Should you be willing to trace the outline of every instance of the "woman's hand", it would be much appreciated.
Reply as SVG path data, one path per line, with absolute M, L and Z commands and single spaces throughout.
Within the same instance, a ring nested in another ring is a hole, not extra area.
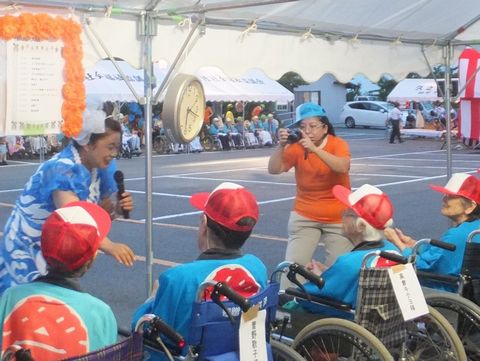
M 303 130 L 301 130 L 302 136 L 302 138 L 297 142 L 303 147 L 311 152 L 315 152 L 317 149 L 317 147 Z
M 280 128 L 278 131 L 278 139 L 280 146 L 285 147 L 287 143 L 288 137 L 288 130 L 284 128 Z
M 101 250 L 115 258 L 118 262 L 124 265 L 129 267 L 133 266 L 134 260 L 134 253 L 127 244 L 112 242 L 110 239 L 106 238 L 101 242 L 100 248 Z
M 312 260 L 306 264 L 305 267 L 308 270 L 319 276 L 325 271 L 328 267 L 320 262 L 319 262 L 315 260 Z
M 123 214 L 123 211 L 132 211 L 134 207 L 133 199 L 132 195 L 128 192 L 124 192 L 121 196 L 122 196 L 120 200 L 118 200 L 116 206 L 116 210 L 117 214 Z
M 105 198 L 101 200 L 98 205 L 104 209 L 105 211 L 109 213 L 112 220 L 115 218 L 115 205 L 111 199 L 109 198 Z
M 403 233 L 399 228 L 395 228 L 387 227 L 384 231 L 385 236 L 387 240 L 391 242 L 398 247 L 402 251 L 406 248 L 411 248 L 417 242 L 412 238 L 404 234 Z

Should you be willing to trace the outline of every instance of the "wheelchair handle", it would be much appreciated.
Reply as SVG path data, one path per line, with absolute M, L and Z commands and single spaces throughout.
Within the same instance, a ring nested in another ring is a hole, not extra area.
M 161 334 L 167 337 L 173 344 L 182 349 L 186 345 L 183 337 L 175 331 L 175 330 L 154 314 L 145 314 L 138 320 L 135 327 L 135 331 L 141 333 L 145 333 L 153 336 Z M 143 325 L 149 326 L 145 329 L 144 329 Z
M 231 288 L 226 284 L 222 282 L 218 282 L 214 287 L 214 293 L 217 292 L 222 295 L 223 295 L 236 304 L 241 308 L 243 312 L 247 312 L 250 309 L 251 305 L 249 301 L 249 300 L 242 296 Z M 213 294 L 212 297 L 213 299 Z
M 178 347 L 182 350 L 185 345 L 185 341 L 183 337 L 171 327 L 158 317 L 156 317 L 151 321 L 152 333 L 160 333 L 166 336 L 170 340 Z
M 454 244 L 449 243 L 434 239 L 431 239 L 430 242 L 431 245 L 450 251 L 455 251 L 456 249 L 456 245 Z
M 468 236 L 467 239 L 467 243 L 471 243 L 473 239 L 476 235 L 480 234 L 480 230 L 476 230 L 472 231 Z
M 400 255 L 396 254 L 392 252 L 376 250 L 369 253 L 364 256 L 362 260 L 361 267 L 361 268 L 365 268 L 367 265 L 368 261 L 372 258 L 376 256 L 379 256 L 398 263 L 404 264 L 408 263 L 409 259 Z
M 412 248 L 413 252 L 412 250 L 411 258 L 414 260 L 416 257 L 420 248 L 423 244 L 427 244 L 447 250 L 452 251 L 456 250 L 456 246 L 453 244 L 448 243 L 438 240 L 428 238 L 424 238 L 417 241 L 413 247 Z
M 379 256 L 388 260 L 402 264 L 404 264 L 408 263 L 408 258 L 392 252 L 385 251 L 381 251 L 379 255 Z
M 303 266 L 296 263 L 294 263 L 289 266 L 290 273 L 291 272 L 298 274 L 314 284 L 320 289 L 324 286 L 324 280 L 318 275 L 308 270 Z

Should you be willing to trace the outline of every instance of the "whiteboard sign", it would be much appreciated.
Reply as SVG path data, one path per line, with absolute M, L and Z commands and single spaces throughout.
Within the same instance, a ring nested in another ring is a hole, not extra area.
M 6 106 L 0 110 L 5 113 L 5 134 L 10 135 L 35 135 L 60 133 L 60 128 L 62 121 L 62 115 L 61 111 L 63 102 L 62 89 L 64 82 L 63 74 L 64 62 L 62 55 L 63 41 L 33 41 L 11 40 L 6 42 L 6 66 L 4 70 L 6 75 L 6 96 L 3 96 L 4 100 L 0 100 L 0 106 L 4 101 Z
M 415 271 L 411 263 L 404 265 L 397 265 L 389 268 L 388 271 L 389 275 L 397 301 L 402 313 L 403 319 L 406 321 L 428 314 L 428 307 Z

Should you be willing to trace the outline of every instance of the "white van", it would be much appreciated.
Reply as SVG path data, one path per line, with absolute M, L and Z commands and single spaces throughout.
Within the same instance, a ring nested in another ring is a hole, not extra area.
M 354 97 L 354 101 L 377 101 L 379 100 L 378 96 L 372 96 L 362 95 L 358 95 Z

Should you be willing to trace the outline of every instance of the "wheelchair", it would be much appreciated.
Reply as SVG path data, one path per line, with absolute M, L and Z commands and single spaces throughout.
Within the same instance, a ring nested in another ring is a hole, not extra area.
M 159 318 L 152 314 L 144 315 L 136 324 L 135 331 L 131 334 L 120 330 L 119 333 L 127 338 L 118 343 L 90 353 L 86 355 L 66 359 L 61 361 L 138 361 L 142 360 L 197 361 L 234 361 L 239 360 L 240 346 L 244 349 L 245 345 L 239 345 L 239 328 L 241 316 L 254 306 L 258 306 L 260 312 L 265 311 L 265 335 L 257 335 L 265 338 L 267 358 L 260 361 L 305 361 L 302 357 L 290 347 L 275 340 L 270 340 L 270 325 L 273 321 L 278 300 L 279 284 L 271 284 L 264 290 L 248 299 L 242 297 L 222 282 L 206 281 L 199 289 L 192 313 L 190 335 L 185 339 Z M 2 357 L 2 361 L 24 360 L 36 361 L 32 359 L 21 359 L 26 350 L 17 345 L 10 346 Z M 210 294 L 212 301 L 204 301 L 206 292 Z M 229 301 L 223 301 L 224 296 Z
M 296 271 L 292 271 L 292 266 L 282 264 L 276 269 L 289 268 L 287 278 L 301 288 L 290 288 L 285 291 L 287 295 L 293 296 L 297 303 L 317 307 L 322 310 L 322 313 L 291 310 L 283 308 L 282 313 L 290 318 L 291 335 L 295 335 L 291 346 L 307 360 L 434 360 L 467 360 L 461 341 L 448 321 L 435 309 L 429 307 L 429 314 L 410 321 L 404 321 L 395 297 L 386 268 L 371 268 L 366 266 L 372 257 L 379 256 L 400 263 L 407 263 L 406 258 L 386 252 L 375 251 L 366 255 L 363 260 L 359 278 L 356 311 L 352 306 L 330 298 L 311 295 L 306 292 L 303 286 L 295 277 Z M 322 284 L 317 275 L 298 273 L 311 282 L 317 277 L 317 287 Z M 293 270 L 302 269 L 294 264 Z
M 134 155 L 138 157 L 143 153 L 141 151 L 132 149 L 132 148 L 126 140 L 125 143 L 122 139 L 122 143 L 116 157 L 116 159 L 124 158 L 127 159 L 131 159 Z
M 239 360 L 240 347 L 246 347 L 239 344 L 239 328 L 242 316 L 253 306 L 258 306 L 260 311 L 265 311 L 265 340 L 267 347 L 267 361 L 300 361 L 304 359 L 288 346 L 274 340 L 270 340 L 270 324 L 274 321 L 278 296 L 279 284 L 271 284 L 263 291 L 247 299 L 238 294 L 222 282 L 206 281 L 199 288 L 197 292 L 197 298 L 193 308 L 189 334 L 184 341 L 187 345 L 187 351 L 185 356 L 180 356 L 178 347 L 174 349 L 175 353 L 168 355 L 171 350 L 171 345 L 161 350 L 147 346 L 144 356 L 148 359 L 157 359 L 195 361 L 234 361 Z M 204 300 L 206 294 L 210 294 L 211 301 Z M 178 335 L 175 340 L 177 345 L 182 342 Z M 157 337 L 157 342 L 162 342 Z M 224 301 L 224 297 L 229 301 Z
M 471 360 L 480 360 L 480 308 L 478 305 L 480 293 L 480 244 L 472 242 L 474 236 L 480 234 L 480 230 L 472 232 L 467 238 L 463 262 L 460 274 L 456 276 L 434 274 L 429 272 L 417 270 L 417 274 L 420 280 L 434 282 L 440 285 L 446 285 L 457 289 L 457 293 L 448 292 L 431 288 L 424 288 L 424 292 L 427 303 L 436 309 L 446 318 L 456 331 L 463 343 L 467 356 Z M 455 250 L 455 245 L 431 239 L 420 239 L 413 248 L 411 259 L 413 263 L 422 245 L 427 244 L 449 250 Z

